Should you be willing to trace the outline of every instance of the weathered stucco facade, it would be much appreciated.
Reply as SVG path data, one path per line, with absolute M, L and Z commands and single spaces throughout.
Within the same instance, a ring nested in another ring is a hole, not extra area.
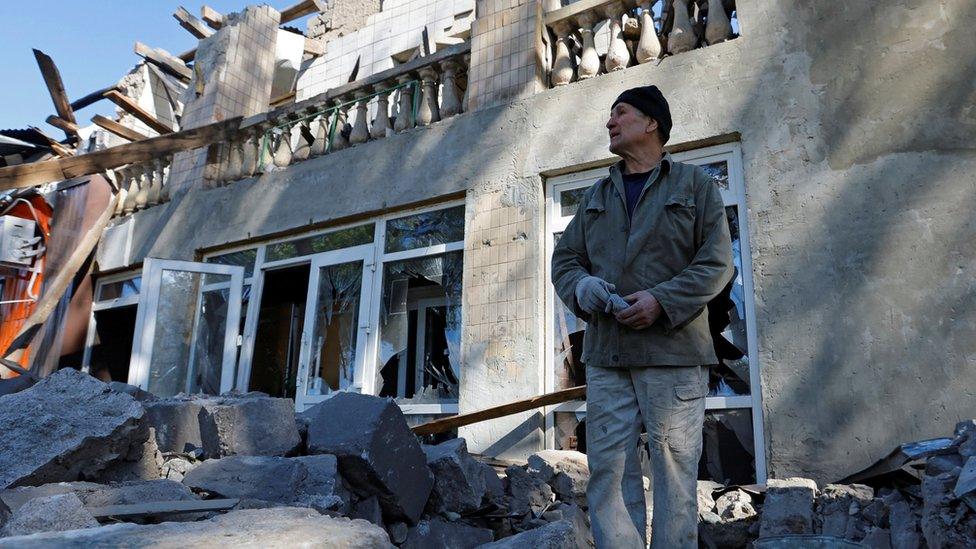
M 110 230 L 99 251 L 98 268 L 103 272 L 135 267 L 146 257 L 200 261 L 203 252 L 372 217 L 414 206 L 465 198 L 463 330 L 459 409 L 462 413 L 542 393 L 546 386 L 546 177 L 610 164 L 605 125 L 612 99 L 629 87 L 654 83 L 666 93 L 675 123 L 669 144 L 675 151 L 731 141 L 740 144 L 752 257 L 760 386 L 769 477 L 805 476 L 829 482 L 868 465 L 900 442 L 944 435 L 945 427 L 974 414 L 976 377 L 976 314 L 972 282 L 976 276 L 976 231 L 971 214 L 976 204 L 976 33 L 976 4 L 962 0 L 895 1 L 877 5 L 825 2 L 738 0 L 740 38 L 548 90 L 530 89 L 520 97 L 470 112 L 213 189 L 199 181 L 169 203 L 122 218 Z M 470 450 L 495 455 L 524 455 L 543 447 L 542 413 L 527 413 L 461 429 Z

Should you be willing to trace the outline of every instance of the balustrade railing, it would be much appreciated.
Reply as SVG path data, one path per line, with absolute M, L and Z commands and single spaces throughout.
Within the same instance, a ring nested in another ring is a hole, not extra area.
M 734 2 L 725 0 L 583 0 L 561 7 L 559 0 L 550 0 L 551 4 L 545 18 L 545 23 L 552 34 L 552 60 L 550 68 L 550 86 L 555 87 L 659 59 L 669 54 L 677 54 L 734 38 L 732 19 Z M 604 28 L 604 23 L 608 29 L 608 42 L 605 51 L 598 51 L 594 34 L 598 28 Z
M 170 201 L 170 195 L 169 176 L 172 157 L 160 157 L 142 163 L 130 164 L 114 170 L 115 181 L 119 188 L 119 198 L 114 215 L 119 216 L 126 215 Z
M 270 112 L 242 128 L 234 139 L 222 145 L 215 184 L 222 184 L 290 166 L 295 163 L 405 131 L 418 126 L 426 126 L 464 111 L 470 42 L 451 47 L 324 93 L 302 102 Z

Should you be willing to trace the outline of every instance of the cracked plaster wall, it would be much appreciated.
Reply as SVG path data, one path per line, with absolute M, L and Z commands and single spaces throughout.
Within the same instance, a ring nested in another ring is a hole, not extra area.
M 394 208 L 431 197 L 466 192 L 468 208 L 465 268 L 465 365 L 462 374 L 462 412 L 541 393 L 544 268 L 542 173 L 607 162 L 605 116 L 615 96 L 628 87 L 655 82 L 669 98 L 675 123 L 670 144 L 677 147 L 738 132 L 741 144 L 752 248 L 768 463 L 771 477 L 806 476 L 828 482 L 865 467 L 901 442 L 945 435 L 956 420 L 975 415 L 976 311 L 972 280 L 976 279 L 976 152 L 971 137 L 976 134 L 976 4 L 963 0 L 899 0 L 879 5 L 814 1 L 739 0 L 742 38 L 542 93 L 511 104 L 482 110 L 222 188 L 194 191 L 167 205 L 140 212 L 112 230 L 98 257 L 103 270 L 152 256 L 190 259 L 198 250 Z M 475 451 L 522 452 L 541 444 L 538 415 L 527 415 L 466 430 Z M 485 294 L 470 291 L 472 283 L 496 278 L 500 282 L 526 280 L 525 301 L 530 317 L 512 319 L 506 294 L 505 317 L 499 321 L 499 296 L 477 320 L 471 313 Z M 515 260 L 495 256 L 482 265 L 485 229 L 490 240 L 515 250 Z M 113 247 L 129 240 L 128 252 Z

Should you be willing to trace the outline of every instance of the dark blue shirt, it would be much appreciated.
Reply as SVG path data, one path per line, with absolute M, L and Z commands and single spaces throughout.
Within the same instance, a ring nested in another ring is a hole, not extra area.
M 653 170 L 647 172 L 630 174 L 621 174 L 625 188 L 628 217 L 632 218 L 633 212 L 636 206 L 642 191 L 650 176 Z

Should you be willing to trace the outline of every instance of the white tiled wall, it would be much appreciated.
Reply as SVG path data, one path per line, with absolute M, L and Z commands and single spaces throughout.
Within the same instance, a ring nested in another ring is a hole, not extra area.
M 428 26 L 432 43 L 442 36 L 451 36 L 469 30 L 474 17 L 475 0 L 386 0 L 382 11 L 370 16 L 366 26 L 350 34 L 331 40 L 327 45 L 327 53 L 315 59 L 299 77 L 296 100 L 302 100 L 346 83 L 359 57 L 360 63 L 357 80 L 395 66 L 391 56 L 421 45 L 423 29 Z

